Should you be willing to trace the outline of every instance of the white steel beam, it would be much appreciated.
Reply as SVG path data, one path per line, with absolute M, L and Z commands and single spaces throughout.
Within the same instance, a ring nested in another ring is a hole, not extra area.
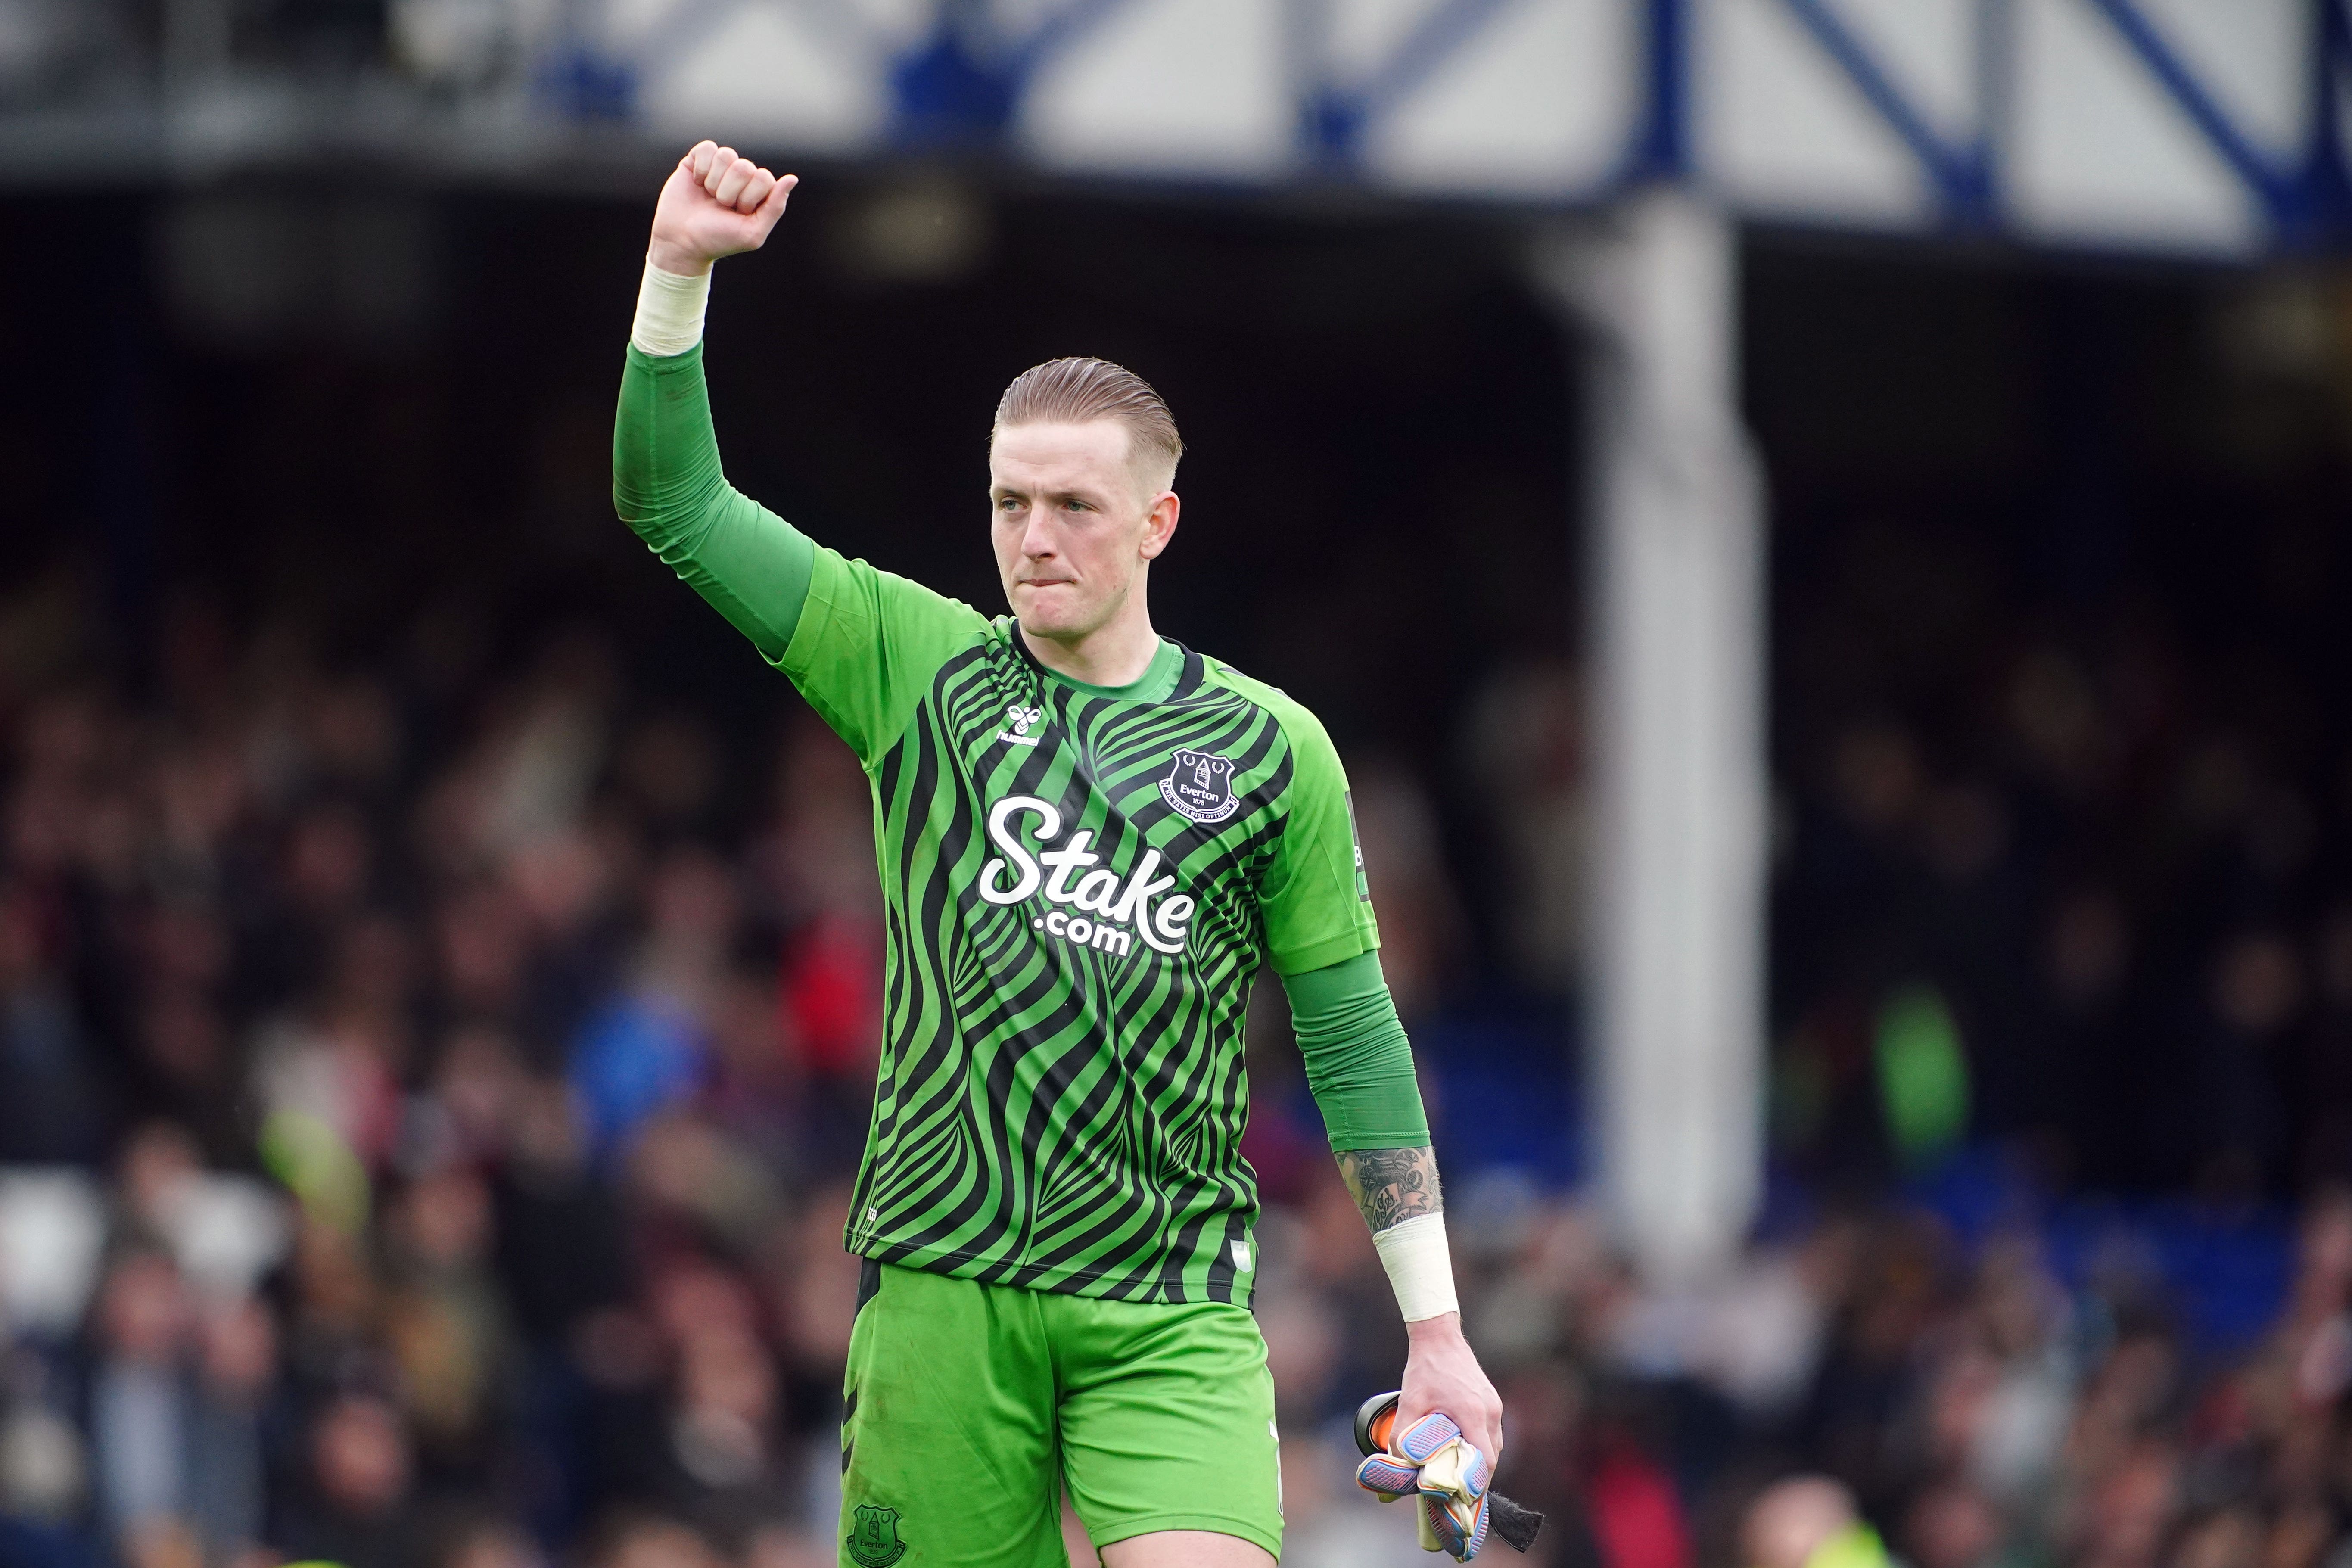
M 1756 460 L 1738 416 L 1737 386 L 1737 235 L 1729 216 L 1682 188 L 1657 187 L 1630 197 L 1597 230 L 1553 239 L 1537 252 L 1536 279 L 1580 329 L 1586 375 L 1590 620 L 1599 838 L 1591 1078 L 1603 1195 L 1621 1239 L 1653 1279 L 1694 1281 L 1729 1259 L 1750 1224 L 1761 1186 L 1763 878 L 1765 841 L 1763 506 Z

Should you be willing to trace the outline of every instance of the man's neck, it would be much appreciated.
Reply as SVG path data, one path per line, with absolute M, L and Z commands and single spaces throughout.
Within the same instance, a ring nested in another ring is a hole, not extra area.
M 1037 661 L 1052 671 L 1089 686 L 1115 689 L 1131 685 L 1144 678 L 1159 650 L 1160 640 L 1145 612 L 1111 622 L 1084 636 L 1067 639 L 1049 637 L 1023 630 L 1023 639 Z

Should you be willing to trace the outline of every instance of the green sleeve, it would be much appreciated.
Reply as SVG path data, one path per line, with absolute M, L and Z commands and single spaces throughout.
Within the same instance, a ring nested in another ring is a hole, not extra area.
M 646 543 L 757 647 L 771 662 L 780 661 L 794 632 L 810 582 L 815 546 L 803 532 L 728 485 L 719 461 L 698 344 L 681 355 L 656 358 L 629 346 L 616 417 L 614 457 L 615 510 Z
M 1287 976 L 1327 966 L 1379 948 L 1380 939 L 1354 830 L 1351 804 L 1343 766 L 1327 732 L 1310 712 L 1277 690 L 1252 682 L 1253 694 L 1274 709 L 1282 723 L 1291 749 L 1292 775 L 1285 790 L 1286 814 L 1277 847 L 1257 889 L 1271 963 L 1277 974 Z
M 1335 964 L 1283 977 L 1296 1037 L 1332 1149 L 1422 1148 L 1431 1142 L 1409 1043 L 1384 980 L 1376 952 L 1365 952 Z
M 614 431 L 615 508 L 639 536 L 792 679 L 812 706 L 869 766 L 886 752 L 905 726 L 939 666 L 983 631 L 987 620 L 972 608 L 820 545 L 728 484 L 719 462 L 698 345 L 681 355 L 656 358 L 630 346 Z
M 780 664 L 812 706 L 869 767 L 887 752 L 906 727 L 942 663 L 976 641 L 989 622 L 971 606 L 819 546 L 799 625 Z

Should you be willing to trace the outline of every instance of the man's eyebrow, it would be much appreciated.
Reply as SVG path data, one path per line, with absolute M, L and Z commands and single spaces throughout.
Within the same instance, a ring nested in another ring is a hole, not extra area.
M 1019 497 L 1034 500 L 1042 499 L 1050 502 L 1078 500 L 1100 510 L 1116 508 L 1114 493 L 1108 489 L 1098 490 L 1083 486 L 1054 487 L 1046 484 L 1030 485 L 992 478 L 988 493 L 992 497 Z
M 1094 502 L 1102 501 L 1108 493 L 1082 486 L 1055 487 L 1048 485 L 1032 487 L 993 480 L 991 486 L 992 493 L 1041 496 L 1053 500 L 1080 500 Z

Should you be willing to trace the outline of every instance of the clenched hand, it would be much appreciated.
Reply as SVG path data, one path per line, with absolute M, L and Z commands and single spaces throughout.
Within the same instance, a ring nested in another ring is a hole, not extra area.
M 708 140 L 697 143 L 673 169 L 659 196 L 647 256 L 656 268 L 682 277 L 705 273 L 717 258 L 761 248 L 781 217 L 798 176 L 788 174 L 780 177 L 730 149 Z

